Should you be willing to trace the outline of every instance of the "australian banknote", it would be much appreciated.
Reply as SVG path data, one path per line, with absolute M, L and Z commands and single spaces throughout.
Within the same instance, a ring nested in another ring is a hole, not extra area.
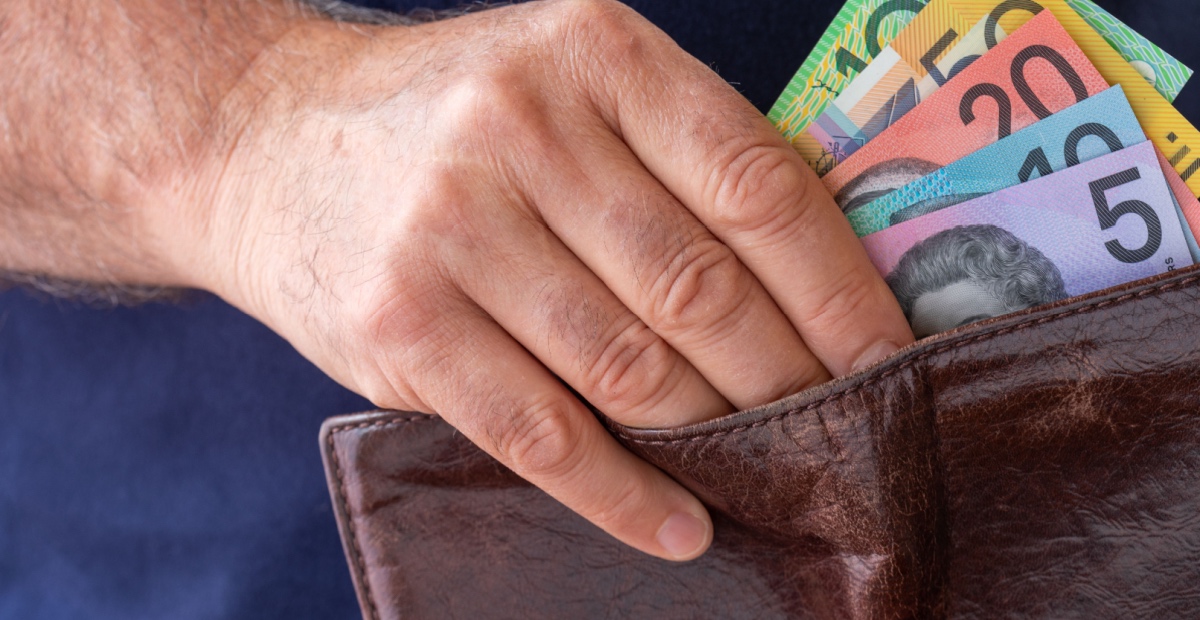
M 1090 0 L 1066 0 L 1067 4 L 1073 9 L 1138 71 L 1168 101 L 1173 102 L 1193 74 L 1192 70 Z
M 983 23 L 969 30 L 962 24 L 947 29 L 941 40 L 929 42 L 930 47 L 922 53 L 918 45 L 925 42 L 925 37 L 915 36 L 927 31 L 924 22 L 932 21 L 939 13 L 938 9 L 953 12 L 946 8 L 947 0 L 933 0 L 891 45 L 885 47 L 866 69 L 846 87 L 843 91 L 806 130 L 824 149 L 824 160 L 828 163 L 819 172 L 824 174 L 892 125 L 986 51 L 983 41 Z
M 1184 267 L 1193 264 L 1152 144 L 1148 141 L 1062 171 L 893 226 L 861 239 L 871 260 L 892 289 L 918 337 L 924 337 L 976 321 L 1050 303 Z
M 825 148 L 823 173 L 843 161 L 905 114 L 956 74 L 1005 38 L 1005 30 L 993 20 L 991 12 L 971 25 L 951 0 L 931 0 L 912 22 L 859 74 L 809 127 L 808 133 Z M 1102 25 L 1105 40 L 1125 43 L 1118 50 L 1123 58 L 1150 80 L 1160 73 L 1169 76 L 1162 83 L 1182 86 L 1190 75 L 1190 70 L 1088 0 L 1071 0 L 1071 5 L 1089 25 Z M 1007 25 L 1017 28 L 1031 18 L 1040 5 L 1025 3 L 1029 11 L 1008 11 Z M 1023 3 L 996 5 L 1003 10 Z
M 854 77 L 858 75 L 925 6 L 927 0 L 849 0 L 841 9 L 812 52 L 808 56 L 768 114 L 769 119 L 814 168 L 820 167 L 823 150 L 805 131 Z
M 1107 89 L 1108 85 L 1049 11 L 1040 14 L 1003 41 L 918 107 L 822 179 L 845 213 L 850 213 L 881 197 L 1005 137 Z
M 1192 195 L 1200 195 L 1200 142 L 1200 133 L 1128 62 L 1064 0 L 951 0 L 962 16 L 969 21 L 987 18 L 991 24 L 1006 32 L 1011 32 L 1031 15 L 1049 11 L 1054 15 L 1110 85 L 1122 85 L 1145 133 L 1166 156 L 1171 165 L 1186 183 Z M 985 37 L 991 46 L 991 36 L 985 31 Z
M 851 212 L 848 217 L 855 232 L 861 237 L 907 220 L 1016 185 L 1145 141 L 1146 137 L 1124 95 L 1123 88 L 1117 85 L 978 151 Z M 1189 219 L 1183 208 L 1197 201 L 1185 192 L 1182 206 L 1173 196 L 1174 206 L 1193 259 L 1200 261 L 1200 248 L 1197 244 L 1195 234 L 1200 227 L 1194 208 Z M 1167 162 L 1162 162 L 1164 178 L 1179 178 Z

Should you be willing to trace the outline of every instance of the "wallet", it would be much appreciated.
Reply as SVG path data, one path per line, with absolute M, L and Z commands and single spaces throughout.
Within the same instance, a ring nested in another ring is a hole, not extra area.
M 871 368 L 765 406 L 689 427 L 643 431 L 605 422 L 623 445 L 689 487 L 712 511 L 715 529 L 712 549 L 692 563 L 670 563 L 628 549 L 492 459 L 436 416 L 383 411 L 333 418 L 322 426 L 321 443 L 332 502 L 363 615 L 367 619 L 422 618 L 1190 618 L 1200 617 L 1200 268 L 1189 269 L 963 327 L 914 344 Z

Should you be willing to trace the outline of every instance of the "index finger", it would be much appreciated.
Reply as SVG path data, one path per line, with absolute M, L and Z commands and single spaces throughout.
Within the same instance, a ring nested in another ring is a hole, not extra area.
M 604 118 L 653 174 L 756 275 L 816 355 L 834 375 L 841 376 L 872 363 L 912 342 L 913 335 L 894 297 L 869 260 L 840 209 L 804 161 L 752 105 L 712 71 L 678 47 L 666 35 L 622 5 L 596 1 L 588 30 L 598 40 L 581 43 L 592 55 L 591 61 L 603 67 L 590 93 Z

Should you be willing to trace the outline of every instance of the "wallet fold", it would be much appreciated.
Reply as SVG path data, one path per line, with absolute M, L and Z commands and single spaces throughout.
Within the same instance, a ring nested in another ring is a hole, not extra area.
M 320 439 L 329 485 L 355 586 L 365 618 L 618 617 L 693 618 L 1067 618 L 1192 617 L 1200 600 L 1200 358 L 1200 269 L 1191 269 L 974 325 L 914 344 L 872 368 L 760 408 L 680 429 L 638 430 L 605 421 L 624 446 L 682 482 L 711 508 L 716 530 L 712 549 L 696 561 L 675 565 L 625 548 L 493 460 L 435 416 L 378 411 L 328 420 Z

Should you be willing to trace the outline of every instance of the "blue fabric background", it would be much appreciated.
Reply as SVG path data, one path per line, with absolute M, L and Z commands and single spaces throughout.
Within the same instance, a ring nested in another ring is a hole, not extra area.
M 358 613 L 326 492 L 316 440 L 319 423 L 326 417 L 368 408 L 368 403 L 338 387 L 264 327 L 212 297 L 181 305 L 99 310 L 11 291 L 0 294 L 0 619 L 63 618 L 353 618 Z M 630 3 L 767 110 L 839 6 L 804 0 L 638 0 Z M 1099 0 L 1102 5 L 1191 66 L 1200 68 L 1200 49 L 1190 40 L 1200 29 L 1200 10 L 1192 0 Z M 1177 104 L 1191 119 L 1200 119 L 1200 87 L 1192 85 Z M 363 1 L 375 7 L 403 8 L 416 2 Z M 446 7 L 454 2 L 424 2 L 425 6 Z

